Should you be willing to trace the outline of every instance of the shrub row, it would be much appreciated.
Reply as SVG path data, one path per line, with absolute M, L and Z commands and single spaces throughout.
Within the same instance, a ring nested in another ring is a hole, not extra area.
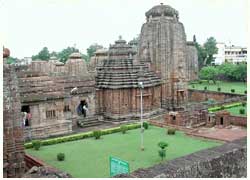
M 240 101 L 239 103 L 235 103 L 223 106 L 219 106 L 213 107 L 208 109 L 209 112 L 215 112 L 221 110 L 228 109 L 234 107 L 241 106 L 242 104 Z
M 66 136 L 62 137 L 54 138 L 45 140 L 41 140 L 41 145 L 43 146 L 57 144 L 72 141 L 79 140 L 91 137 L 94 137 L 94 133 L 92 132 L 84 132 L 86 133 L 81 133 L 73 135 Z M 122 131 L 120 127 L 114 127 L 116 128 L 104 129 L 106 130 L 101 130 L 101 135 L 105 135 L 114 133 Z M 129 124 L 131 125 L 126 125 L 128 130 L 130 130 L 140 128 L 140 124 Z M 25 143 L 24 146 L 26 149 L 33 148 L 33 146 L 32 142 L 27 142 L 29 143 Z

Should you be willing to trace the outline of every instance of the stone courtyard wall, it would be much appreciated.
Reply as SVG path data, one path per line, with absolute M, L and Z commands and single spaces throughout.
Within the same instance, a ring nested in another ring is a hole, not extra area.
M 233 177 L 238 178 L 243 177 L 247 177 L 247 138 L 243 138 L 229 143 L 226 143 L 220 146 L 204 150 L 199 151 L 189 155 L 185 156 L 156 165 L 155 166 L 143 169 L 139 169 L 133 172 L 129 175 L 119 175 L 115 177 L 138 178 L 222 178 Z
M 208 99 L 214 99 L 216 101 L 223 101 L 227 99 L 238 98 L 240 99 L 246 97 L 246 95 L 237 94 L 221 92 L 210 91 L 204 92 L 204 90 L 202 90 L 188 89 L 188 95 L 189 101 L 193 101 L 198 102 L 206 101 Z
M 229 117 L 230 121 L 231 124 L 237 126 L 242 126 L 247 127 L 247 117 L 237 116 L 230 115 Z

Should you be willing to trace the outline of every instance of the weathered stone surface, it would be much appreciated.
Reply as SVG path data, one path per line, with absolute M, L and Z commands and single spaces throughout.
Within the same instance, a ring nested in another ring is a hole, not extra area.
M 143 92 L 143 101 L 144 117 L 148 113 L 149 115 L 153 113 L 157 113 L 156 111 L 160 109 L 160 88 L 161 80 L 152 72 L 145 66 L 140 64 L 134 64 L 133 57 L 136 53 L 131 45 L 127 44 L 125 40 L 120 39 L 115 42 L 115 44 L 110 46 L 108 53 L 108 60 L 103 60 L 103 64 L 97 67 L 96 87 L 98 88 L 96 93 L 97 113 L 104 115 L 105 118 L 116 120 L 124 120 L 139 117 L 140 115 L 140 90 L 138 87 L 138 82 L 143 82 L 144 87 Z
M 141 31 L 137 58 L 141 62 L 147 64 L 151 70 L 155 72 L 163 81 L 161 92 L 162 96 L 161 97 L 162 107 L 169 109 L 174 109 L 180 107 L 185 108 L 185 104 L 187 101 L 187 82 L 190 80 L 189 75 L 192 72 L 197 70 L 190 65 L 193 61 L 197 61 L 197 55 L 194 53 L 198 53 L 192 48 L 187 46 L 186 40 L 186 36 L 183 24 L 179 20 L 179 15 L 178 11 L 167 5 L 160 4 L 154 7 L 147 12 L 146 11 L 147 22 L 142 25 Z
M 190 81 L 197 80 L 198 78 L 199 69 L 198 60 L 198 52 L 195 46 L 194 42 L 189 42 L 191 41 L 187 42 L 187 55 L 186 53 L 187 57 L 186 56 L 187 60 L 187 76 L 189 80 Z
M 69 174 L 65 172 L 60 171 L 56 169 L 51 169 L 53 168 L 43 166 L 39 167 L 33 166 L 35 167 L 33 167 L 21 177 L 24 178 L 71 178 L 73 177 Z
M 233 177 L 238 178 L 247 176 L 247 138 L 243 138 L 229 143 L 224 144 L 220 146 L 204 150 L 185 156 L 156 165 L 152 167 L 143 169 L 139 169 L 133 172 L 129 175 L 120 175 L 116 177 L 139 178 L 194 178 L 226 178 Z
M 15 70 L 15 66 L 6 64 L 6 59 L 4 59 L 3 68 L 3 126 L 3 162 L 4 166 L 3 167 L 3 177 L 12 177 L 10 178 L 20 177 L 24 172 L 25 165 L 24 160 L 24 149 L 23 145 L 24 141 L 23 134 L 23 130 L 21 124 L 21 119 L 22 119 L 20 111 L 21 107 L 20 96 L 19 92 L 18 81 Z

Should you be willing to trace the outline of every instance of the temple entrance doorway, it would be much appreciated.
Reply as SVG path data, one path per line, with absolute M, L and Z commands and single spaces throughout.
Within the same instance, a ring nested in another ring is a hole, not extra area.
M 82 114 L 85 118 L 86 116 L 86 114 L 88 110 L 88 104 L 86 100 L 81 100 L 79 105 L 78 108 L 78 112 L 79 110 L 81 115 Z
M 23 105 L 21 108 L 21 112 L 31 113 L 30 112 L 30 106 L 28 105 Z
M 22 117 L 24 126 L 26 127 L 31 125 L 31 119 L 30 106 L 28 105 L 24 105 L 22 106 L 21 107 L 22 116 L 24 117 Z
M 220 125 L 223 125 L 223 117 L 221 117 L 220 120 Z

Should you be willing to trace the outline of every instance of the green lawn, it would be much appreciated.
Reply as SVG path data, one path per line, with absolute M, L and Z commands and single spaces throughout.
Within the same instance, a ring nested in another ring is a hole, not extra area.
M 244 91 L 247 90 L 247 86 L 246 83 L 242 82 L 232 82 L 216 81 L 216 84 L 213 84 L 212 81 L 209 83 L 207 81 L 203 81 L 202 84 L 197 83 L 195 84 L 189 84 L 189 88 L 192 89 L 204 90 L 205 85 L 209 91 L 218 91 L 217 88 L 219 87 L 221 88 L 221 92 L 227 92 L 231 93 L 231 89 L 235 89 L 235 93 L 238 94 L 244 94 Z M 194 89 L 193 87 L 194 85 Z
M 127 132 L 127 134 L 118 133 L 102 136 L 101 140 L 96 140 L 93 138 L 53 145 L 41 147 L 40 151 L 36 151 L 32 149 L 27 149 L 25 152 L 41 159 L 47 163 L 57 168 L 69 173 L 74 177 L 84 178 L 99 177 L 109 177 L 109 157 L 112 156 L 125 160 L 129 162 L 131 171 L 144 167 L 149 167 L 160 162 L 161 162 L 158 152 L 159 148 L 157 145 L 160 140 L 169 143 L 169 147 L 167 147 L 166 160 L 169 160 L 201 150 L 220 145 L 221 143 L 214 141 L 188 137 L 184 133 L 179 131 L 174 135 L 166 135 L 166 129 L 153 126 L 150 126 L 148 130 L 145 131 L 144 135 L 145 151 L 140 151 L 140 129 L 131 130 Z M 59 152 L 65 153 L 65 161 L 61 162 L 57 161 L 56 156 Z
M 225 110 L 229 111 L 232 115 L 241 116 L 247 116 L 246 112 L 247 114 L 247 106 L 243 107 L 244 106 L 236 106 L 238 107 L 233 107 Z M 245 109 L 245 114 L 240 114 L 239 111 L 241 109 Z

